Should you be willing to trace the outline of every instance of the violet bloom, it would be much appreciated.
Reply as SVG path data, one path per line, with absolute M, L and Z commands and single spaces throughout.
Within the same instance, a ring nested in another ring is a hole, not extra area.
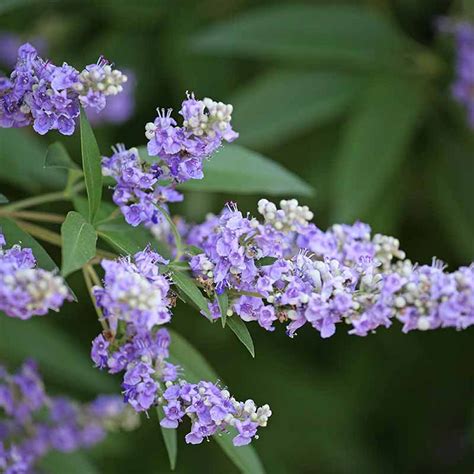
M 167 387 L 162 396 L 162 403 L 165 416 L 160 424 L 166 428 L 176 428 L 186 415 L 191 419 L 191 429 L 184 439 L 190 444 L 198 444 L 213 435 L 226 432 L 230 427 L 235 427 L 238 433 L 233 440 L 234 446 L 240 446 L 248 444 L 256 437 L 258 427 L 263 427 L 267 425 L 268 419 L 272 413 L 268 405 L 258 408 L 252 400 L 241 402 L 230 396 L 229 392 L 210 382 L 202 381 L 197 384 L 191 384 L 182 379 L 178 384 L 167 383 Z
M 30 248 L 22 249 L 18 244 L 8 249 L 3 248 L 6 244 L 4 236 L 0 233 L 0 310 L 9 316 L 24 319 L 28 319 L 35 315 L 45 315 L 51 310 L 58 311 L 66 300 L 73 299 L 62 278 L 54 273 L 36 267 L 36 261 Z
M 440 264 L 417 266 L 407 260 L 396 238 L 379 234 L 372 235 L 370 227 L 363 223 L 335 225 L 324 231 L 309 221 L 314 216 L 306 206 L 300 206 L 295 199 L 281 201 L 279 209 L 273 202 L 263 199 L 258 202 L 258 211 L 263 217 L 263 223 L 242 215 L 234 206 L 229 206 L 218 216 L 211 216 L 202 224 L 192 227 L 186 226 L 183 237 L 188 244 L 200 248 L 203 252 L 191 257 L 189 264 L 194 276 L 214 296 L 227 290 L 244 295 L 230 298 L 228 316 L 236 315 L 246 322 L 255 321 L 266 330 L 272 331 L 277 320 L 287 324 L 287 333 L 291 337 L 303 326 L 310 325 L 319 332 L 322 338 L 332 337 L 341 323 L 349 326 L 349 333 L 364 336 L 381 327 L 390 327 L 395 320 L 403 322 L 403 331 L 435 329 L 442 327 L 467 328 L 474 323 L 473 284 L 473 265 L 448 274 Z M 216 319 L 220 316 L 215 300 L 210 305 L 211 312 Z
M 28 126 L 32 124 L 35 131 L 42 135 L 56 128 L 61 134 L 70 135 L 74 132 L 76 121 L 80 112 L 80 106 L 90 107 L 100 111 L 105 105 L 107 96 L 115 95 L 122 91 L 122 85 L 128 79 L 119 71 L 114 69 L 102 58 L 95 64 L 87 66 L 81 73 L 66 63 L 61 66 L 56 66 L 52 63 L 41 58 L 34 47 L 27 43 L 18 48 L 18 58 L 14 69 L 9 78 L 3 78 L 0 82 L 1 91 L 0 112 L 0 126 L 4 128 Z
M 133 258 L 124 258 L 113 261 L 103 259 L 102 266 L 105 271 L 104 288 L 95 287 L 94 293 L 98 306 L 103 310 L 104 316 L 111 327 L 112 331 L 116 332 L 118 321 L 130 322 L 137 333 L 145 334 L 155 326 L 168 322 L 171 318 L 169 307 L 168 294 L 170 287 L 169 281 L 164 276 L 159 274 L 159 265 L 167 262 L 160 255 L 146 248 L 145 250 L 136 254 Z M 101 357 L 98 340 L 94 352 L 96 359 Z
M 5 423 L 0 436 L 0 472 L 13 473 L 36 472 L 35 466 L 38 460 L 53 450 L 69 452 L 92 446 L 103 440 L 108 429 L 135 428 L 137 419 L 119 397 L 101 396 L 89 404 L 80 404 L 63 397 L 51 397 L 47 395 L 36 365 L 33 361 L 26 361 L 17 373 L 11 374 L 0 366 L 0 406 L 3 410 Z
M 438 26 L 440 31 L 454 35 L 455 47 L 455 78 L 451 88 L 452 95 L 454 99 L 466 108 L 469 125 L 474 129 L 474 96 L 473 92 L 474 86 L 474 25 L 467 21 L 454 22 L 447 18 L 442 18 Z

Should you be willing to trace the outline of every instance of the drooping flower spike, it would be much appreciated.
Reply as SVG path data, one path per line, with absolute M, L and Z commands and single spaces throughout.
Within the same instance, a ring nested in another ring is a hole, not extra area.
M 16 66 L 9 78 L 0 76 L 0 127 L 6 128 L 15 127 L 24 127 L 32 124 L 35 131 L 42 135 L 51 130 L 57 130 L 64 135 L 70 135 L 74 132 L 81 105 L 99 111 L 105 107 L 107 96 L 115 95 L 121 92 L 127 77 L 118 70 L 114 69 L 103 57 L 95 64 L 88 65 L 81 73 L 66 63 L 59 66 L 41 58 L 34 47 L 27 43 L 19 48 Z
M 65 301 L 71 301 L 72 297 L 62 278 L 53 272 L 36 267 L 36 261 L 31 249 L 15 245 L 8 249 L 5 248 L 6 243 L 4 235 L 0 233 L 0 310 L 9 316 L 24 319 L 28 319 L 36 315 L 46 315 L 50 310 L 58 311 Z
M 368 225 L 358 222 L 353 225 L 335 225 L 325 232 L 308 222 L 313 214 L 295 200 L 281 202 L 281 208 L 266 200 L 260 200 L 258 208 L 264 219 L 263 223 L 242 214 L 236 207 L 229 206 L 218 216 L 211 217 L 203 224 L 187 229 L 187 243 L 204 250 L 190 259 L 190 266 L 198 282 L 207 289 L 210 296 L 228 291 L 230 299 L 228 315 L 236 314 L 246 322 L 257 321 L 259 325 L 270 331 L 274 330 L 274 322 L 286 322 L 288 334 L 292 336 L 298 328 L 308 323 L 318 330 L 323 338 L 333 335 L 339 322 L 349 324 L 351 334 L 364 336 L 380 326 L 389 327 L 396 318 L 403 323 L 403 331 L 435 329 L 442 327 L 466 328 L 474 323 L 474 266 L 464 267 L 450 274 L 435 260 L 432 266 L 412 264 L 400 249 L 398 240 L 379 234 L 372 236 Z M 217 306 L 214 302 L 209 308 L 214 317 L 221 317 Z
M 67 453 L 92 446 L 104 440 L 107 431 L 121 429 L 134 429 L 139 421 L 136 415 L 118 396 L 101 395 L 89 404 L 80 404 L 63 397 L 52 397 L 47 395 L 36 365 L 33 361 L 26 361 L 17 373 L 10 374 L 0 365 L 0 412 L 2 416 L 0 423 L 0 472 L 15 474 L 36 472 L 35 464 L 49 452 L 54 450 Z
M 109 329 L 96 337 L 92 344 L 91 357 L 96 366 L 111 373 L 123 373 L 122 387 L 124 399 L 138 412 L 147 411 L 156 406 L 162 406 L 166 417 L 160 423 L 167 428 L 176 428 L 185 417 L 191 418 L 191 431 L 186 437 L 186 442 L 196 444 L 213 435 L 225 432 L 231 426 L 238 431 L 233 441 L 236 446 L 247 444 L 256 436 L 258 427 L 265 427 L 271 412 L 268 405 L 257 409 L 253 401 L 239 402 L 231 397 L 228 391 L 209 381 L 202 381 L 197 384 L 188 383 L 180 368 L 168 361 L 171 338 L 167 330 L 159 326 L 169 321 L 174 298 L 168 280 L 160 272 L 160 264 L 167 262 L 148 248 L 128 260 L 104 261 L 103 266 L 105 271 L 104 288 L 95 288 L 96 303 L 103 311 Z

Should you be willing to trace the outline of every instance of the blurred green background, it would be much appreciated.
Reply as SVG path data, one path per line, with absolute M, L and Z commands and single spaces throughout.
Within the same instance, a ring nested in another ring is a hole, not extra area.
M 136 76 L 136 113 L 122 126 L 99 126 L 95 132 L 104 155 L 118 141 L 130 146 L 145 144 L 144 124 L 154 118 L 156 106 L 177 108 L 187 90 L 234 104 L 234 128 L 242 134 L 238 142 L 275 160 L 305 179 L 316 190 L 313 198 L 300 199 L 314 210 L 316 223 L 323 228 L 336 222 L 367 221 L 374 231 L 396 235 L 411 259 L 428 264 L 434 254 L 453 268 L 474 260 L 474 132 L 467 127 L 463 111 L 449 96 L 453 57 L 452 41 L 438 36 L 433 22 L 441 15 L 472 15 L 474 2 L 435 0 L 392 0 L 296 2 L 236 0 L 167 1 L 153 0 L 39 1 L 0 0 L 0 31 L 16 32 L 24 39 L 45 38 L 48 55 L 55 64 L 65 61 L 79 68 L 103 54 L 121 69 L 132 69 Z M 251 325 L 257 355 L 254 361 L 229 331 L 210 325 L 193 311 L 179 308 L 171 324 L 199 348 L 237 397 L 271 405 L 274 415 L 255 445 L 269 473 L 468 473 L 474 469 L 473 384 L 474 332 L 445 330 L 403 335 L 398 325 L 365 338 L 347 335 L 342 328 L 327 341 L 308 327 L 291 340 L 281 330 L 271 334 Z M 118 383 L 92 369 L 87 355 L 91 339 L 100 330 L 78 272 L 69 282 L 81 299 L 58 315 L 28 322 L 0 321 L 0 357 L 14 365 L 26 354 L 38 358 L 50 390 L 89 400 L 97 390 L 117 391 Z M 81 458 L 60 459 L 56 472 L 159 473 L 170 471 L 156 419 L 144 417 L 141 429 L 131 434 L 116 434 Z M 47 144 L 60 138 L 75 159 L 79 159 L 78 135 L 65 139 L 54 133 L 40 139 L 27 130 L 0 132 L 0 191 L 12 200 L 56 187 L 56 174 L 41 169 Z M 213 442 L 188 447 L 180 433 L 177 473 L 238 472 Z M 171 210 L 195 221 L 221 208 L 228 199 L 238 200 L 241 209 L 254 211 L 259 197 L 193 193 Z M 58 261 L 57 249 L 45 246 Z M 48 207 L 60 212 L 61 204 Z

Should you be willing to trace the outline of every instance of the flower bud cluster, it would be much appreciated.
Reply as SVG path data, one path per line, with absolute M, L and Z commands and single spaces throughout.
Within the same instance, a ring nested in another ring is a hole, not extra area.
M 50 397 L 46 393 L 35 363 L 27 360 L 16 374 L 11 374 L 0 366 L 0 410 L 3 414 L 0 424 L 0 471 L 10 473 L 23 473 L 36 472 L 34 468 L 37 461 L 51 451 L 70 452 L 95 445 L 104 439 L 107 431 L 111 430 L 135 428 L 138 422 L 136 414 L 125 405 L 120 397 L 104 395 L 87 404 L 80 404 L 63 397 Z
M 9 316 L 26 320 L 35 315 L 45 315 L 50 310 L 58 311 L 65 301 L 73 299 L 62 278 L 54 273 L 36 267 L 36 261 L 30 248 L 22 249 L 19 245 L 15 245 L 9 249 L 3 249 L 6 243 L 4 237 L 0 232 L 0 310 Z
M 76 120 L 79 116 L 81 104 L 99 111 L 103 109 L 106 103 L 106 96 L 119 93 L 126 78 L 120 71 L 115 70 L 102 59 L 96 65 L 90 65 L 81 73 L 66 63 L 61 66 L 56 66 L 49 61 L 43 60 L 38 54 L 35 48 L 27 43 L 18 48 L 18 58 L 15 68 L 9 78 L 0 76 L 0 127 L 6 128 L 13 127 L 18 128 L 32 124 L 35 131 L 42 135 L 56 128 L 62 135 L 70 135 L 75 131 Z
M 104 58 L 100 58 L 97 64 L 88 65 L 78 76 L 78 82 L 73 85 L 74 89 L 79 93 L 81 104 L 86 107 L 91 107 L 100 110 L 104 108 L 106 104 L 106 97 L 116 95 L 123 91 L 123 85 L 127 80 L 127 76 L 117 69 L 113 69 L 111 65 Z
M 202 381 L 196 384 L 189 383 L 183 380 L 175 383 L 167 382 L 165 390 L 160 398 L 160 402 L 163 406 L 165 416 L 161 422 L 161 426 L 168 428 L 177 428 L 179 423 L 187 415 L 191 420 L 191 429 L 185 438 L 186 442 L 192 444 L 199 444 L 205 439 L 214 435 L 227 432 L 231 426 L 238 432 L 233 439 L 234 446 L 241 446 L 249 444 L 253 438 L 257 438 L 257 428 L 266 426 L 269 418 L 272 413 L 268 405 L 257 408 L 253 400 L 248 400 L 244 402 L 237 401 L 226 389 L 221 389 L 217 384 Z
M 278 209 L 274 203 L 264 199 L 260 199 L 258 202 L 258 212 L 263 216 L 265 224 L 270 224 L 278 230 L 296 231 L 299 226 L 303 226 L 313 219 L 314 216 L 307 206 L 300 206 L 296 199 L 286 200 L 280 200 L 280 209 Z

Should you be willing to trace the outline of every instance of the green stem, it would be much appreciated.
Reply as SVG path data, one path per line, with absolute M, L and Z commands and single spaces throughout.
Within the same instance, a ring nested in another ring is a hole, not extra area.
M 37 196 L 14 202 L 5 206 L 0 207 L 1 212 L 9 212 L 36 206 L 47 203 L 61 201 L 68 201 L 72 198 L 70 194 L 63 191 L 58 191 Z M 81 191 L 84 187 L 84 183 L 83 182 L 76 184 L 73 188 L 74 191 Z
M 63 191 L 57 192 L 49 193 L 21 200 L 3 207 L 0 209 L 3 211 L 15 211 L 20 209 L 24 209 L 29 207 L 33 207 L 41 204 L 58 201 L 64 200 L 68 200 Z
M 159 205 L 155 204 L 157 208 L 161 211 L 164 216 L 169 224 L 175 241 L 176 247 L 176 254 L 175 261 L 179 260 L 184 253 L 184 247 L 179 232 L 176 227 L 171 217 L 165 209 Z
M 26 220 L 43 222 L 52 223 L 62 224 L 65 220 L 65 216 L 57 214 L 29 211 L 5 211 L 2 207 L 0 210 L 0 216 L 4 216 L 12 218 L 26 219 Z
M 90 297 L 95 309 L 98 316 L 98 319 L 104 331 L 109 331 L 109 328 L 101 310 L 97 305 L 94 297 L 93 290 L 92 271 L 95 276 L 97 276 L 92 268 L 92 267 L 87 264 L 82 267 L 82 269 L 84 280 L 86 284 Z M 99 283 L 100 286 L 100 280 Z

